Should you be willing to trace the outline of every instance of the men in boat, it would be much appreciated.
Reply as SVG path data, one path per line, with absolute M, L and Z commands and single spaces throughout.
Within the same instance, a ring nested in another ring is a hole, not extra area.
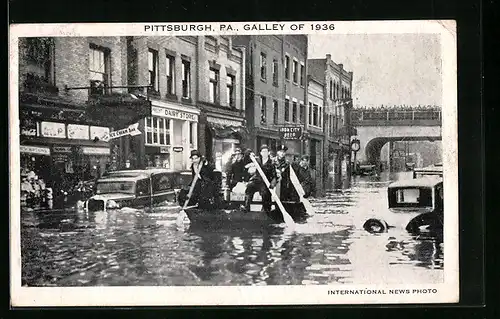
M 276 169 L 278 174 L 280 185 L 280 199 L 283 201 L 297 201 L 298 199 L 297 194 L 291 182 L 290 177 L 290 167 L 293 165 L 296 169 L 297 165 L 293 163 L 289 163 L 286 157 L 286 153 L 288 149 L 285 145 L 281 145 L 277 150 L 277 158 Z
M 236 148 L 233 156 L 233 160 L 229 165 L 226 177 L 226 182 L 227 186 L 231 191 L 239 182 L 244 182 L 248 180 L 248 174 L 246 168 L 245 170 L 244 156 L 240 148 Z
M 271 209 L 271 194 L 262 177 L 255 167 L 252 167 L 253 164 L 247 164 L 249 171 L 253 173 L 247 186 L 245 193 L 245 203 L 243 209 L 246 213 L 250 211 L 250 205 L 254 195 L 257 191 L 261 195 L 262 201 L 262 209 L 264 213 L 269 213 Z M 260 157 L 255 159 L 258 165 L 259 165 L 270 184 L 270 189 L 272 189 L 276 186 L 277 180 L 277 175 L 275 166 L 269 156 L 269 147 L 265 144 L 260 147 Z
M 304 198 L 305 198 L 309 197 L 314 190 L 314 182 L 311 175 L 309 163 L 310 163 L 309 156 L 305 155 L 303 155 L 300 159 L 296 172 L 297 177 L 304 191 Z M 295 166 L 294 169 L 295 170 Z
M 213 209 L 218 200 L 218 194 L 216 194 L 216 189 L 214 181 L 214 167 L 205 159 L 201 155 L 199 151 L 193 150 L 191 153 L 190 158 L 192 162 L 191 169 L 193 179 L 191 183 L 193 183 L 196 174 L 198 173 L 198 177 L 191 196 L 189 199 L 191 206 L 197 203 L 199 208 L 208 209 Z M 187 194 L 183 196 L 187 196 Z

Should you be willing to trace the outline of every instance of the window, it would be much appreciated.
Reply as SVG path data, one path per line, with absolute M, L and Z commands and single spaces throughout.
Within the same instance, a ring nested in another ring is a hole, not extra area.
M 153 191 L 155 194 L 167 191 L 171 191 L 172 189 L 172 179 L 173 179 L 172 175 L 166 174 L 168 173 L 165 173 L 161 174 L 157 174 L 153 175 L 151 179 L 152 181 L 152 185 Z
M 297 122 L 297 102 L 295 101 L 293 101 L 292 106 L 292 122 L 295 123 Z
M 397 204 L 398 203 L 418 203 L 419 201 L 420 193 L 419 189 L 400 189 L 396 191 Z
M 305 76 L 306 78 L 305 66 L 302 64 L 301 63 L 300 70 L 300 85 L 303 86 L 305 85 Z
M 285 77 L 288 81 L 290 78 L 290 58 L 289 56 L 285 56 L 285 63 L 284 67 Z
M 170 120 L 165 118 L 153 117 L 147 117 L 145 120 L 146 141 L 146 145 L 163 145 L 167 146 L 171 144 L 170 137 Z
M 313 104 L 313 121 L 312 125 L 317 126 L 318 126 L 318 106 L 315 104 Z
M 267 123 L 266 122 L 266 116 L 267 112 L 266 105 L 266 98 L 263 96 L 262 95 L 260 100 L 261 114 L 261 119 L 260 123 L 263 124 Z
M 210 71 L 209 95 L 209 101 L 212 103 L 218 103 L 218 89 L 219 75 L 219 71 L 211 68 Z
M 28 77 L 36 77 L 37 79 L 47 83 L 54 84 L 54 70 L 53 66 L 54 58 L 54 46 L 53 39 L 49 38 L 42 38 L 39 37 L 35 38 L 26 38 L 26 56 L 30 63 L 35 65 L 29 70 L 33 72 L 28 73 Z
M 293 81 L 294 83 L 298 83 L 298 62 L 294 60 L 293 63 L 293 71 L 292 69 L 293 75 Z
M 148 54 L 148 64 L 149 80 L 148 84 L 152 86 L 151 90 L 155 91 L 159 91 L 159 86 L 158 65 L 158 54 L 157 50 L 149 49 Z
M 91 94 L 104 94 L 106 89 L 109 85 L 109 78 L 107 62 L 109 56 L 104 49 L 91 46 L 89 53 L 89 76 L 90 80 Z
M 142 180 L 138 180 L 136 186 L 136 192 L 137 196 L 149 195 L 150 193 L 150 180 L 148 179 L 144 179 Z
M 334 98 L 333 89 L 333 81 L 330 81 L 330 88 L 329 95 L 330 99 L 333 99 Z
M 265 53 L 261 53 L 260 56 L 260 71 L 261 79 L 266 80 L 266 70 L 267 66 L 266 55 Z
M 279 76 L 278 74 L 279 70 L 278 66 L 278 62 L 275 58 L 273 61 L 273 84 L 276 86 L 278 86 Z
M 190 93 L 191 71 L 190 62 L 186 60 L 182 60 L 182 77 L 183 75 L 182 82 L 182 97 L 187 99 L 190 98 Z
M 318 125 L 319 127 L 323 127 L 323 107 L 321 106 L 319 106 L 318 111 Z
M 191 122 L 189 123 L 190 127 L 189 142 L 191 146 L 193 146 L 195 145 L 194 141 L 196 134 L 196 127 L 197 123 L 193 122 Z
M 235 93 L 234 87 L 235 83 L 235 76 L 231 75 L 228 75 L 227 78 L 227 104 L 231 107 L 235 107 L 235 101 L 234 97 Z
M 313 109 L 312 104 L 313 103 L 309 102 L 309 109 L 308 124 L 311 125 L 312 125 L 312 117 Z
M 301 102 L 300 107 L 300 123 L 303 124 L 305 123 L 305 104 L 304 106 Z
M 285 122 L 290 122 L 289 105 L 289 101 L 290 103 L 289 99 L 286 99 L 285 102 L 285 108 L 284 112 Z
M 273 100 L 273 122 L 274 124 L 278 124 L 278 114 L 279 116 L 278 102 L 277 100 Z
M 166 69 L 167 87 L 167 91 L 166 93 L 171 95 L 175 94 L 175 81 L 174 77 L 175 71 L 175 57 L 168 55 L 166 57 Z

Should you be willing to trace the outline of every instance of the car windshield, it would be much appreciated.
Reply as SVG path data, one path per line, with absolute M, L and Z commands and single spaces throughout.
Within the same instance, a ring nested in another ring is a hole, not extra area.
M 120 181 L 114 181 L 112 182 L 101 182 L 97 183 L 96 188 L 96 193 L 98 194 L 113 193 L 123 193 L 134 194 L 134 182 Z

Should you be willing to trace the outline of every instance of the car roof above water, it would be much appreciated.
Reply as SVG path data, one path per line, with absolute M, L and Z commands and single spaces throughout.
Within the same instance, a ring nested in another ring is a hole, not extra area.
M 152 177 L 150 176 L 154 174 L 165 173 L 177 173 L 178 171 L 168 169 L 154 168 L 151 169 L 133 170 L 122 170 L 109 172 L 105 176 L 101 177 L 98 181 L 109 181 L 113 180 L 114 181 L 118 180 L 129 181 L 134 181 L 140 179 Z
M 436 176 L 427 176 L 423 177 L 414 179 L 402 180 L 391 183 L 388 187 L 389 189 L 400 188 L 407 188 L 416 187 L 414 188 L 422 187 L 426 187 L 431 188 L 443 182 L 443 178 Z

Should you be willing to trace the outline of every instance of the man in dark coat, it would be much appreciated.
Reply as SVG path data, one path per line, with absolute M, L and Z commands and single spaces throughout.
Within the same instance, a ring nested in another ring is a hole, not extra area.
M 288 149 L 285 145 L 281 145 L 277 150 L 277 156 L 276 169 L 278 173 L 280 185 L 280 199 L 283 201 L 298 201 L 298 195 L 295 190 L 291 182 L 290 177 L 290 167 L 293 166 L 296 172 L 298 164 L 294 163 L 289 163 L 286 159 L 286 153 Z
M 315 187 L 314 186 L 314 182 L 311 175 L 309 164 L 309 156 L 305 155 L 301 157 L 297 170 L 294 166 L 294 168 L 298 179 L 300 183 L 301 184 L 305 194 L 304 197 L 305 198 L 309 197 L 314 191 Z
M 199 208 L 210 209 L 214 208 L 218 201 L 214 179 L 215 179 L 214 172 L 214 167 L 205 159 L 201 155 L 199 151 L 193 150 L 190 157 L 192 162 L 191 169 L 193 181 L 197 172 L 199 172 L 198 180 L 196 182 L 193 192 L 189 201 L 189 205 L 194 205 L 197 203 Z
M 255 192 L 259 192 L 262 199 L 262 208 L 264 213 L 269 213 L 271 209 L 271 194 L 262 177 L 258 171 L 252 165 L 254 164 L 247 164 L 249 171 L 253 171 L 253 175 L 251 176 L 245 192 L 245 200 L 244 211 L 250 211 L 250 205 Z M 277 175 L 274 163 L 272 161 L 269 156 L 269 147 L 265 144 L 260 147 L 260 157 L 255 159 L 270 183 L 270 188 L 272 189 L 276 186 L 277 180 Z
M 231 191 L 239 182 L 244 182 L 248 180 L 248 173 L 245 167 L 244 156 L 240 148 L 236 148 L 233 155 L 233 159 L 228 168 L 226 176 L 226 184 Z

